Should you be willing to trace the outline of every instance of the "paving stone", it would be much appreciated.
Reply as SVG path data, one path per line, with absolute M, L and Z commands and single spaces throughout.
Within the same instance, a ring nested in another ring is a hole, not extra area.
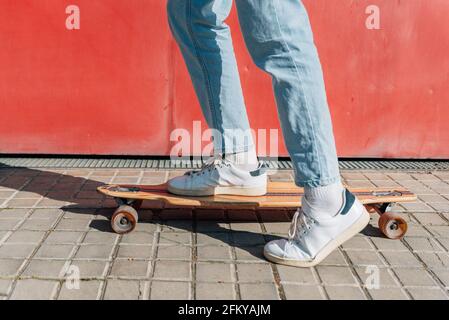
M 55 281 L 44 280 L 28 279 L 18 280 L 11 296 L 11 300 L 45 300 L 52 299 L 55 297 L 57 289 L 59 282 Z
M 367 239 L 366 237 L 356 236 L 343 243 L 341 247 L 345 250 L 352 250 L 356 249 L 363 250 L 373 250 L 374 248 Z
M 65 211 L 64 214 L 63 219 L 72 220 L 70 219 L 81 220 L 91 220 L 95 218 L 95 209 L 77 209 L 76 212 L 70 211 Z
M 445 250 L 433 239 L 431 238 L 405 237 L 404 239 L 412 249 L 413 251 L 417 252 L 428 251 L 437 252 Z
M 413 254 L 409 252 L 395 251 L 383 251 L 382 254 L 390 265 L 395 266 L 422 266 L 422 264 Z
M 332 285 L 335 284 L 354 284 L 357 282 L 348 267 L 332 266 L 319 266 L 315 269 L 317 269 L 319 275 L 323 283 Z
M 73 260 L 70 266 L 78 268 L 80 278 L 83 279 L 104 278 L 107 272 L 109 264 L 107 261 L 89 260 Z
M 16 193 L 13 191 L 0 191 L 0 199 L 7 199 L 13 196 Z
M 270 284 L 265 283 L 259 284 L 251 284 L 248 283 L 244 284 L 239 284 L 241 296 L 242 300 L 275 300 L 279 299 L 278 291 L 274 283 Z
M 354 188 L 371 188 L 376 186 L 371 182 L 367 180 L 348 180 L 346 181 L 348 186 Z
M 123 235 L 121 242 L 123 244 L 138 244 L 151 245 L 153 242 L 154 234 L 145 232 L 134 232 L 127 234 Z
M 88 232 L 83 240 L 83 243 L 90 244 L 113 244 L 117 240 L 118 236 L 117 234 L 108 232 L 92 231 Z
M 0 279 L 0 299 L 3 294 L 5 296 L 8 295 L 10 289 L 13 282 L 12 280 Z
M 310 285 L 318 284 L 316 279 L 313 273 L 311 268 L 299 268 L 291 266 L 281 265 L 277 265 L 276 267 L 280 277 L 281 282 L 295 283 L 299 284 Z
M 17 219 L 17 220 L 25 218 L 26 216 L 30 211 L 30 209 L 11 208 L 9 209 L 4 209 L 0 210 L 0 219 Z
M 148 276 L 150 269 L 150 265 L 148 261 L 135 261 L 124 259 L 116 259 L 113 264 L 111 272 L 111 276 L 116 277 L 139 278 L 143 278 Z
M 22 275 L 24 276 L 44 278 L 62 278 L 64 275 L 64 271 L 67 266 L 66 261 L 50 260 L 39 260 L 33 259 L 26 268 Z
M 241 232 L 260 233 L 262 233 L 262 230 L 260 224 L 257 222 L 233 222 L 231 223 L 230 224 L 231 230 Z
M 197 283 L 196 286 L 196 299 L 201 300 L 231 300 L 235 299 L 235 293 L 234 284 L 226 283 Z
M 323 300 L 324 298 L 320 290 L 320 286 L 308 286 L 293 284 L 284 284 L 283 287 L 286 297 L 289 300 Z
M 242 245 L 246 246 L 253 245 L 260 245 L 265 244 L 265 240 L 263 236 L 264 235 L 254 233 L 240 232 L 242 233 L 234 232 L 231 235 L 233 241 L 231 242 L 235 245 Z
M 221 263 L 198 262 L 196 266 L 196 280 L 202 282 L 229 282 L 234 281 L 234 277 L 232 273 L 231 264 Z
M 422 269 L 412 268 L 394 268 L 394 272 L 398 277 L 401 282 L 404 286 L 436 286 L 435 282 L 426 270 Z
M 72 245 L 63 245 L 50 244 L 46 245 L 42 245 L 37 252 L 34 257 L 37 258 L 44 258 L 63 259 L 67 259 L 71 256 L 75 249 L 76 248 Z
M 201 246 L 197 247 L 197 252 L 198 260 L 230 260 L 231 258 L 231 247 L 225 246 Z
M 236 264 L 238 280 L 240 283 L 245 282 L 274 282 L 274 279 L 272 271 L 271 266 L 267 264 L 252 264 Z
M 121 172 L 119 179 L 136 179 L 142 176 L 153 181 L 180 174 L 184 171 L 124 170 L 108 169 L 43 170 L 21 191 L 8 203 L 9 209 L 0 209 L 0 243 L 7 242 L 0 246 L 0 277 L 0 299 L 4 298 L 13 277 L 17 276 L 20 267 L 25 264 L 24 257 L 29 257 L 43 238 L 44 243 L 25 269 L 37 277 L 57 273 L 54 266 L 37 268 L 34 261 L 64 263 L 71 250 L 82 241 L 72 265 L 78 267 L 85 289 L 66 291 L 63 280 L 59 299 L 97 298 L 103 289 L 101 283 L 112 269 L 105 298 L 169 298 L 192 299 L 191 259 L 192 241 L 197 255 L 195 292 L 198 299 L 236 299 L 236 285 L 243 297 L 279 299 L 278 290 L 273 278 L 271 266 L 262 255 L 265 241 L 286 236 L 293 212 L 286 210 L 253 210 L 195 210 L 195 228 L 196 234 L 192 234 L 193 225 L 192 210 L 182 211 L 171 208 L 161 213 L 149 214 L 148 219 L 152 223 L 139 223 L 134 232 L 123 236 L 117 249 L 117 259 L 111 260 L 114 246 L 119 236 L 111 232 L 108 220 L 115 203 L 96 194 L 95 189 L 98 185 L 109 182 L 116 172 Z M 438 286 L 442 283 L 448 287 L 449 215 L 449 185 L 440 179 L 449 179 L 449 173 L 438 172 L 434 174 L 412 176 L 408 172 L 370 171 L 343 171 L 347 183 L 353 186 L 393 186 L 398 183 L 418 193 L 420 201 L 395 207 L 409 223 L 408 233 L 401 242 L 383 238 L 377 228 L 377 218 L 373 217 L 370 229 L 346 242 L 323 261 L 315 270 L 275 265 L 287 299 L 314 299 L 327 298 L 318 280 L 323 281 L 330 298 L 366 298 L 358 286 L 358 278 L 363 284 L 374 268 L 379 268 L 380 289 L 367 289 L 372 299 L 407 299 L 411 296 L 416 299 L 448 297 Z M 140 271 L 128 266 L 142 263 L 151 270 L 152 247 L 159 238 L 153 280 L 128 281 L 128 277 L 139 276 Z M 20 179 L 27 178 L 30 170 L 10 170 L 10 182 L 13 187 Z M 9 198 L 16 192 L 16 188 L 8 188 L 3 180 L 0 187 L 0 203 L 5 192 Z M 42 193 L 49 191 L 48 196 L 39 202 L 36 210 L 30 207 Z M 61 214 L 65 215 L 53 232 L 52 227 Z M 257 216 L 261 218 L 267 232 L 264 236 Z M 352 275 L 353 270 L 345 265 L 352 262 L 357 276 Z M 71 209 L 63 211 L 58 207 L 70 204 Z M 393 264 L 393 269 L 384 266 L 385 260 Z M 122 277 L 123 282 L 114 282 L 114 277 Z M 89 182 L 82 178 L 88 176 L 95 181 Z M 231 264 L 234 254 L 238 264 Z M 291 177 L 291 171 L 281 173 Z M 397 276 L 406 288 L 402 289 Z M 425 268 L 429 268 L 432 274 L 427 273 Z
M 113 178 L 112 181 L 113 184 L 137 184 L 138 180 L 138 177 L 115 177 L 117 178 Z
M 408 251 L 408 249 L 401 241 L 384 238 L 371 238 L 374 244 L 379 250 L 384 251 Z
M 446 251 L 449 251 L 449 238 L 439 238 L 437 239 L 439 243 L 440 244 L 444 247 Z
M 44 242 L 46 243 L 61 244 L 73 244 L 79 242 L 82 236 L 83 236 L 83 232 L 73 231 L 51 231 L 47 237 Z
M 139 170 L 133 170 L 121 169 L 117 172 L 116 177 L 139 177 L 141 175 L 141 171 Z
M 78 251 L 75 256 L 76 259 L 109 259 L 111 258 L 113 246 L 111 245 L 83 245 L 79 247 Z
M 191 280 L 191 266 L 189 262 L 177 261 L 156 261 L 155 268 L 153 277 L 156 279 L 184 280 Z
M 24 260 L 22 259 L 0 259 L 0 277 L 14 277 L 18 275 L 20 269 L 23 264 Z
M 417 253 L 420 259 L 424 262 L 427 267 L 434 268 L 449 268 L 449 254 L 445 252 L 420 252 L 422 253 Z
M 436 213 L 413 213 L 413 215 L 418 221 L 424 225 L 439 225 L 448 226 L 448 224 L 441 216 Z
M 356 251 L 346 251 L 346 253 L 351 261 L 353 265 L 361 266 L 374 265 L 380 266 L 384 265 L 383 261 L 380 258 L 376 251 L 364 251 L 358 250 Z
M 371 296 L 373 300 L 406 300 L 409 298 L 408 297 L 401 288 L 380 288 L 378 289 L 368 289 L 368 291 Z
M 140 292 L 140 285 L 139 281 L 121 280 L 108 280 L 107 283 L 105 292 L 104 297 L 105 300 L 135 300 L 139 298 Z
M 3 244 L 0 248 L 0 258 L 28 258 L 32 253 L 36 247 L 36 245 L 34 244 Z
M 407 232 L 406 237 L 430 237 L 431 235 L 427 230 L 422 227 L 422 226 L 415 223 L 408 223 L 408 228 Z M 433 227 L 428 227 L 431 228 Z
M 186 300 L 191 299 L 190 294 L 190 282 L 160 281 L 153 281 L 151 285 L 151 290 L 150 299 L 155 300 Z
M 323 265 L 347 265 L 347 263 L 343 255 L 340 250 L 337 249 L 330 253 L 320 264 Z
M 446 287 L 449 287 L 449 269 L 432 269 L 432 271 L 438 278 Z
M 448 202 L 447 201 L 447 199 L 446 199 L 440 195 L 434 194 L 432 195 L 420 195 L 419 198 L 422 201 L 429 204 L 442 203 Z
M 437 171 L 433 172 L 433 175 L 443 180 L 444 181 L 448 182 L 449 180 L 449 171 Z
M 119 246 L 119 249 L 117 255 L 118 258 L 143 259 L 150 259 L 152 255 L 152 246 L 148 245 L 126 245 L 124 244 Z
M 421 288 L 410 288 L 408 289 L 407 289 L 412 297 L 416 300 L 448 300 L 449 298 L 448 297 L 441 289 L 437 288 L 433 289 Z
M 189 233 L 169 232 L 166 233 L 160 233 L 159 242 L 159 244 L 184 245 L 191 245 L 191 234 Z
M 328 295 L 331 300 L 362 300 L 366 299 L 366 298 L 363 292 L 359 287 L 341 286 L 326 286 L 325 289 Z
M 228 232 L 230 229 L 230 224 L 225 222 L 215 221 L 198 221 L 196 227 L 197 232 L 200 233 L 222 232 Z
M 47 231 L 51 229 L 55 222 L 54 220 L 50 219 L 29 219 L 31 220 L 27 220 L 20 226 L 20 230 L 32 230 L 43 231 Z
M 371 171 L 373 172 L 364 172 L 365 177 L 366 177 L 371 180 L 380 180 L 389 181 L 391 180 L 389 176 L 381 172 L 377 172 Z
M 435 210 L 428 205 L 422 202 L 408 202 L 410 203 L 404 202 L 406 203 L 402 203 L 399 205 L 407 210 L 407 211 L 412 212 L 434 212 Z
M 432 233 L 433 234 L 437 237 L 448 238 L 449 238 L 449 227 L 447 226 L 430 226 L 428 227 Z
M 79 288 L 72 288 L 67 286 L 63 282 L 61 289 L 58 299 L 61 300 L 95 300 L 99 298 L 100 294 L 100 287 L 103 283 L 100 281 L 94 280 L 92 281 L 80 281 Z
M 430 206 L 435 210 L 441 213 L 448 213 L 449 211 L 449 204 L 446 199 L 446 202 L 442 203 L 429 203 Z M 446 218 L 447 220 L 447 217 Z
M 239 246 L 241 247 L 236 247 L 234 248 L 236 255 L 236 259 L 239 261 L 247 261 L 264 263 L 268 263 L 268 262 L 263 255 L 263 246 Z M 199 246 L 198 251 L 200 248 Z
M 378 281 L 379 279 L 378 288 L 387 287 L 394 287 L 399 286 L 399 284 L 392 275 L 387 268 L 380 268 L 374 264 L 373 266 L 359 267 L 355 267 L 356 272 L 360 279 L 361 279 L 361 283 L 365 286 L 369 288 L 373 285 L 372 281 L 376 279 L 376 273 L 378 276 Z
M 34 243 L 38 243 L 42 240 L 45 235 L 45 232 L 41 231 L 35 231 L 20 230 L 13 232 L 8 238 L 6 242 L 7 243 L 26 243 L 30 244 Z
M 59 209 L 34 209 L 31 214 L 30 219 L 48 219 L 54 221 L 62 214 L 62 211 Z
M 185 246 L 159 246 L 157 252 L 157 257 L 160 259 L 164 259 L 183 260 L 187 260 L 191 259 L 191 247 Z
M 200 245 L 229 245 L 231 242 L 229 233 L 219 232 L 215 233 L 211 233 L 197 234 L 197 244 Z
M 367 178 L 363 173 L 356 171 L 342 171 L 341 175 L 344 179 L 351 180 L 367 180 Z
M 35 206 L 36 204 L 36 203 L 40 201 L 40 199 L 14 199 L 14 198 L 8 201 L 7 200 L 7 205 L 11 208 L 30 208 Z
M 82 231 L 87 231 L 89 228 L 90 224 L 90 220 L 86 219 L 62 219 L 57 225 L 55 229 L 58 230 Z
M 168 220 L 170 221 L 165 221 L 161 226 L 162 232 L 191 232 L 193 229 L 193 225 L 191 220 Z
M 1 219 L 0 222 L 0 230 L 12 230 L 16 229 L 21 222 L 21 220 L 15 219 Z

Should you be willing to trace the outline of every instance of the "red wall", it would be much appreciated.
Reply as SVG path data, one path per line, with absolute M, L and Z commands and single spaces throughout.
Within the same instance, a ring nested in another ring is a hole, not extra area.
M 114 154 L 119 155 L 166 155 L 174 144 L 169 141 L 170 132 L 177 127 L 192 128 L 192 121 L 197 120 L 204 122 L 183 62 L 169 32 L 166 21 L 165 0 L 0 0 L 0 153 Z M 324 69 L 339 155 L 354 157 L 384 157 L 449 158 L 449 86 L 449 0 L 409 0 L 403 1 L 381 0 L 304 0 L 310 14 Z M 245 49 L 234 12 L 229 21 L 232 27 L 251 125 L 255 128 L 278 128 L 278 123 L 269 78 L 253 65 Z M 369 30 L 365 27 L 366 7 L 373 4 L 379 6 L 381 15 L 381 30 Z M 72 4 L 79 6 L 81 13 L 81 30 L 67 30 L 65 8 Z

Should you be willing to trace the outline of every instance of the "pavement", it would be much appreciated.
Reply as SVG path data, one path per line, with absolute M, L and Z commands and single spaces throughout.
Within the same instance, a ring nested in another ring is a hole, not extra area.
M 370 187 L 403 186 L 418 194 L 419 201 L 396 206 L 394 210 L 402 215 L 409 223 L 408 234 L 401 240 L 390 240 L 383 237 L 377 228 L 377 217 L 373 215 L 369 227 L 342 246 L 317 267 L 303 269 L 270 264 L 262 256 L 263 244 L 270 240 L 286 236 L 293 212 L 284 210 L 223 210 L 149 209 L 153 204 L 146 202 L 140 213 L 141 221 L 133 233 L 121 236 L 112 233 L 108 220 L 116 202 L 95 192 L 97 186 L 106 183 L 128 183 L 159 184 L 183 171 L 124 169 L 47 169 L 8 168 L 0 170 L 0 299 L 351 299 L 449 299 L 449 171 L 422 172 L 376 171 L 342 171 L 344 182 L 353 187 Z M 292 181 L 292 171 L 280 171 L 269 176 L 272 181 Z

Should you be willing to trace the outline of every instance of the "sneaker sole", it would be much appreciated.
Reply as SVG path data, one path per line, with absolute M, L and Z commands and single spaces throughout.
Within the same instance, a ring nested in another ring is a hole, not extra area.
M 328 243 L 316 256 L 313 260 L 304 261 L 298 260 L 281 258 L 273 255 L 268 252 L 264 249 L 264 256 L 270 261 L 275 263 L 280 264 L 299 267 L 310 267 L 318 265 L 322 261 L 331 253 L 342 244 L 357 234 L 365 228 L 368 224 L 370 220 L 370 215 L 363 206 L 363 212 L 360 218 L 340 235 L 340 236 L 333 240 Z
M 228 187 L 217 187 L 212 189 L 204 190 L 188 190 L 175 188 L 168 185 L 167 188 L 168 191 L 176 195 L 189 196 L 201 196 L 224 195 L 230 195 L 253 196 L 264 196 L 267 192 L 267 186 L 251 187 L 240 187 L 236 186 Z

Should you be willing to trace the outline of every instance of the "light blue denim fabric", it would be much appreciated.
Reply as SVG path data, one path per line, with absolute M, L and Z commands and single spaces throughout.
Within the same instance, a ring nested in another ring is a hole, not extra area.
M 315 187 L 337 182 L 340 178 L 337 155 L 321 66 L 308 16 L 305 8 L 300 0 L 236 0 L 240 24 L 247 47 L 256 65 L 271 75 L 281 125 L 286 145 L 294 166 L 296 185 Z M 170 27 L 183 55 L 208 125 L 219 133 L 213 137 L 216 152 L 227 153 L 246 151 L 253 143 L 252 138 L 242 139 L 240 132 L 249 132 L 249 125 L 230 30 L 225 21 L 229 14 L 232 6 L 232 0 L 168 0 L 168 14 Z

